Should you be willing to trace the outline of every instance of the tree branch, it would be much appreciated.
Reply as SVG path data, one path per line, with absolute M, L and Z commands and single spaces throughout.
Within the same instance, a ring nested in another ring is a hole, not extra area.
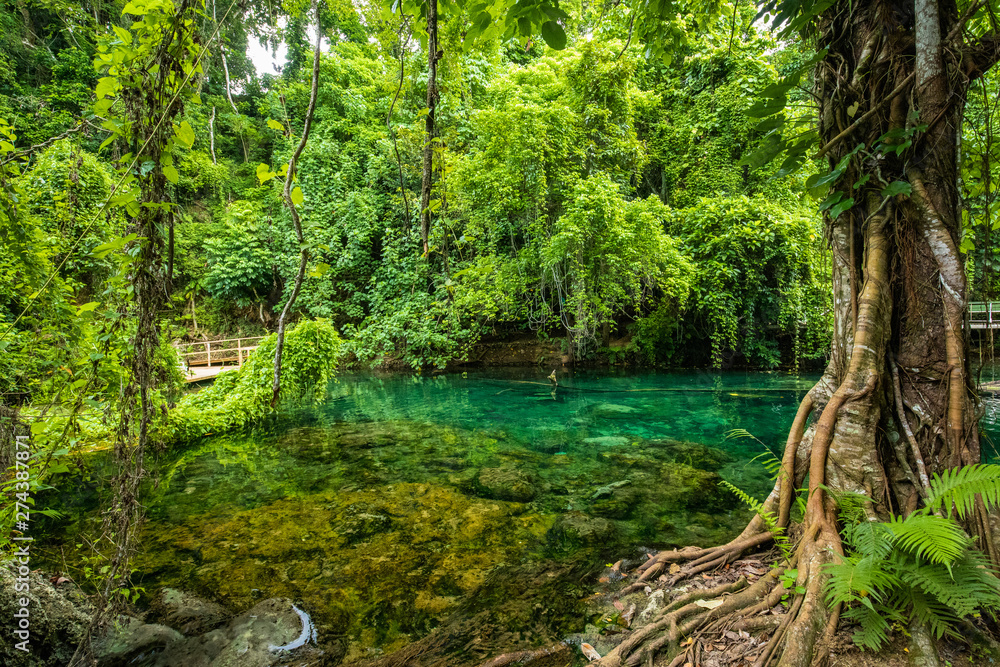
M 318 95 L 318 89 L 322 34 L 318 4 L 314 0 L 313 7 L 317 22 L 317 33 L 313 63 L 310 99 L 304 122 L 303 134 L 299 143 L 289 162 L 282 195 L 291 216 L 300 250 L 300 261 L 292 292 L 279 317 L 275 355 L 271 407 L 277 406 L 280 393 L 281 367 L 285 328 L 287 317 L 300 291 L 309 257 L 309 251 L 305 244 L 300 218 L 291 193 L 296 164 L 307 144 Z

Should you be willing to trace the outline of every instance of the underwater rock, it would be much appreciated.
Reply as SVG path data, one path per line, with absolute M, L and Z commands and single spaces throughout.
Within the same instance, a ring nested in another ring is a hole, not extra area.
M 15 591 L 16 575 L 8 566 L 0 566 L 0 615 L 4 620 L 4 639 L 0 644 L 0 664 L 11 667 L 45 667 L 68 664 L 78 644 L 87 631 L 90 621 L 89 609 L 85 598 L 73 584 L 65 583 L 57 587 L 36 571 L 28 575 L 29 591 Z M 30 629 L 29 653 L 19 650 L 14 646 L 21 639 L 13 635 L 12 621 L 15 612 L 21 609 L 20 601 L 27 598 Z
M 359 542 L 378 534 L 389 531 L 392 527 L 392 520 L 389 516 L 366 504 L 352 504 L 347 507 L 340 522 L 336 526 L 338 533 L 350 544 Z
M 606 519 L 598 517 L 592 517 L 578 511 L 571 511 L 560 516 L 548 533 L 549 542 L 562 548 L 571 548 L 581 546 L 595 546 L 603 544 L 612 539 L 617 534 L 617 528 L 614 523 Z
M 164 588 L 151 605 L 151 618 L 177 630 L 186 635 L 203 634 L 221 625 L 229 615 L 221 605 L 202 599 L 192 594 L 172 588 Z
M 591 504 L 591 512 L 595 515 L 612 519 L 628 519 L 643 498 L 640 490 L 633 487 L 624 487 L 620 484 L 617 486 L 607 485 L 613 487 L 605 493 L 592 496 L 597 499 Z
M 500 500 L 525 503 L 530 501 L 535 497 L 538 480 L 535 476 L 524 471 L 509 467 L 502 467 L 498 468 L 483 468 L 478 475 L 478 489 L 483 495 Z
M 638 409 L 627 405 L 608 403 L 600 403 L 588 407 L 585 412 L 594 417 L 600 419 L 633 419 L 641 412 Z
M 147 624 L 136 618 L 128 618 L 113 624 L 106 636 L 95 642 L 95 652 L 98 657 L 98 664 L 102 667 L 123 667 L 141 661 L 143 657 L 159 652 L 175 644 L 184 642 L 184 636 L 172 628 L 157 624 Z
M 597 489 L 591 496 L 591 499 L 596 499 L 605 496 L 610 496 L 616 488 L 618 488 L 630 484 L 630 480 L 626 479 L 610 483 Z
M 667 463 L 661 468 L 659 486 L 662 494 L 673 500 L 674 504 L 691 510 L 724 511 L 733 505 L 731 494 L 720 485 L 721 477 L 716 473 L 678 463 Z
M 318 664 L 321 652 L 308 642 L 315 643 L 315 634 L 310 622 L 304 621 L 301 613 L 288 598 L 272 598 L 259 603 L 221 628 L 198 637 L 171 642 L 156 659 L 154 664 L 158 667 L 267 667 L 278 664 L 288 664 L 289 655 L 295 655 L 295 664 Z M 294 654 L 274 648 L 301 643 Z M 307 635 L 305 641 L 300 642 L 303 632 Z
M 624 436 L 601 436 L 599 437 L 592 437 L 583 439 L 583 443 L 605 447 L 619 447 L 629 445 L 630 439 Z
M 648 447 L 654 451 L 654 455 L 663 460 L 684 464 L 691 467 L 709 471 L 717 471 L 730 460 L 729 454 L 719 449 L 696 443 L 669 439 L 658 439 L 647 442 Z

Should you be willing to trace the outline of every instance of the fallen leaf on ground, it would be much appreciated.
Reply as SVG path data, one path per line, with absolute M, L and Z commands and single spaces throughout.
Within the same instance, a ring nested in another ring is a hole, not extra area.
M 601 655 L 588 643 L 581 643 L 581 650 L 584 655 L 588 660 L 593 661 L 601 659 Z
M 626 611 L 622 613 L 621 618 L 626 624 L 626 627 L 629 627 L 636 611 L 636 606 L 633 602 Z
M 715 599 L 711 600 L 697 600 L 694 604 L 701 607 L 708 609 L 713 609 L 718 607 L 723 604 L 723 600 L 719 599 Z

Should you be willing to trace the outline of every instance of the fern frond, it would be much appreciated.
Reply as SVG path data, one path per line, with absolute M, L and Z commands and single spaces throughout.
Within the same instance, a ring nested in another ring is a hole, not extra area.
M 962 520 L 974 510 L 976 494 L 980 494 L 988 510 L 1000 506 L 1000 465 L 988 464 L 973 464 L 935 474 L 930 482 L 929 496 L 925 505 L 932 511 L 942 508 L 950 518 L 953 506 Z
M 759 461 L 768 472 L 772 479 L 776 479 L 780 474 L 783 466 L 782 461 L 769 451 L 765 451 L 752 458 L 749 463 L 751 463 Z
M 848 608 L 843 614 L 844 618 L 856 622 L 860 625 L 860 629 L 853 634 L 854 643 L 862 648 L 876 651 L 880 649 L 887 640 L 890 627 L 890 621 L 904 620 L 899 612 L 892 609 L 877 608 L 869 602 Z
M 925 623 L 934 636 L 939 639 L 946 635 L 955 638 L 959 636 L 954 628 L 960 620 L 947 605 L 918 589 L 910 588 L 908 592 L 908 601 L 914 618 Z
M 877 521 L 866 520 L 859 523 L 845 525 L 843 531 L 844 542 L 853 549 L 865 556 L 870 556 L 879 559 L 884 559 L 892 552 L 895 541 L 895 535 L 887 524 Z
M 743 503 L 755 512 L 759 513 L 762 509 L 762 503 L 754 498 L 738 487 L 731 483 L 723 479 L 719 484 L 724 486 L 732 492 Z
M 972 615 L 981 609 L 994 609 L 1000 607 L 1000 581 L 989 570 L 982 567 L 984 560 L 974 552 L 969 552 L 949 568 L 943 565 L 916 561 L 911 561 L 904 563 L 897 562 L 900 578 L 913 589 L 922 591 L 947 606 L 955 617 L 963 617 Z
M 738 487 L 725 480 L 721 480 L 720 485 L 724 486 L 737 496 L 742 502 L 760 516 L 771 535 L 775 543 L 781 550 L 786 561 L 791 558 L 791 550 L 788 544 L 788 539 L 784 528 L 778 525 L 777 516 L 772 512 L 767 511 L 762 503 L 751 496 Z
M 867 518 L 867 513 L 865 509 L 866 503 L 873 502 L 871 498 L 863 494 L 851 491 L 839 491 L 828 487 L 824 485 L 819 486 L 834 499 L 837 504 L 840 513 L 845 521 L 855 523 L 866 520 Z
M 970 544 L 970 540 L 956 522 L 939 516 L 913 513 L 905 519 L 896 517 L 887 525 L 895 536 L 897 545 L 916 556 L 934 563 L 949 565 L 962 555 Z
M 839 563 L 825 565 L 824 570 L 829 576 L 827 587 L 827 599 L 830 604 L 859 602 L 869 598 L 877 602 L 885 602 L 902 583 L 893 571 L 884 567 L 885 562 L 882 558 L 847 556 Z

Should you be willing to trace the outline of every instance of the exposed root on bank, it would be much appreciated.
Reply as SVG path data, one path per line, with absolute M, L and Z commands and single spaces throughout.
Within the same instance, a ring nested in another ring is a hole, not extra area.
M 870 431 L 865 415 L 870 413 L 881 371 L 885 370 L 888 314 L 887 256 L 881 203 L 873 199 L 864 232 L 866 237 L 865 281 L 858 298 L 856 326 L 847 368 L 838 373 L 836 358 L 824 377 L 801 403 L 786 443 L 781 473 L 763 508 L 740 536 L 724 546 L 663 551 L 639 567 L 637 581 L 621 591 L 622 596 L 644 588 L 655 578 L 669 588 L 694 576 L 725 567 L 752 549 L 759 549 L 779 536 L 786 538 L 795 491 L 806 472 L 800 461 L 808 464 L 809 487 L 801 535 L 792 553 L 785 546 L 783 559 L 752 584 L 744 578 L 713 589 L 692 592 L 676 600 L 596 663 L 602 667 L 636 667 L 663 663 L 672 667 L 699 663 L 703 637 L 725 627 L 754 626 L 771 633 L 762 648 L 755 649 L 754 667 L 801 667 L 824 664 L 839 620 L 839 608 L 826 605 L 825 590 L 828 577 L 823 568 L 844 556 L 837 524 L 836 503 L 826 490 L 832 445 L 847 446 Z M 771 610 L 786 597 L 791 597 L 788 611 L 775 621 Z M 815 408 L 819 408 L 815 422 L 807 428 L 807 423 Z

